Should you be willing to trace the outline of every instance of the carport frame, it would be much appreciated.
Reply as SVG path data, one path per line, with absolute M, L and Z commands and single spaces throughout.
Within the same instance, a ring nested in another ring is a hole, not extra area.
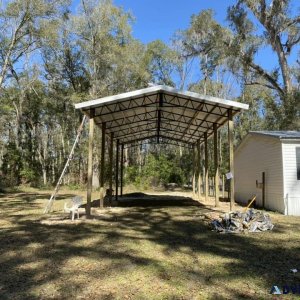
M 121 146 L 121 185 L 123 181 L 123 158 L 125 146 L 144 141 L 162 143 L 183 144 L 192 149 L 197 148 L 197 168 L 193 171 L 197 171 L 197 179 L 193 173 L 193 185 L 198 184 L 198 198 L 200 198 L 200 161 L 201 157 L 200 150 L 202 144 L 204 144 L 204 153 L 205 169 L 204 173 L 205 187 L 205 200 L 208 200 L 208 151 L 207 142 L 210 137 L 214 135 L 214 148 L 215 194 L 215 205 L 219 206 L 218 173 L 219 165 L 217 131 L 227 122 L 228 125 L 229 161 L 229 172 L 234 174 L 233 150 L 233 117 L 240 112 L 248 109 L 248 105 L 238 102 L 185 91 L 181 91 L 165 86 L 155 86 L 148 88 L 75 104 L 75 108 L 83 111 L 89 118 L 89 144 L 88 167 L 87 204 L 86 214 L 90 215 L 92 180 L 92 168 L 93 160 L 92 156 L 94 128 L 95 124 L 101 127 L 102 133 L 100 177 L 100 207 L 103 207 L 104 189 L 105 147 L 105 137 L 108 133 L 111 138 L 111 146 L 116 140 L 116 201 L 118 197 L 119 177 L 119 154 Z M 234 200 L 234 181 L 230 180 L 230 209 L 233 210 Z M 113 158 L 113 147 L 110 147 L 110 158 Z M 112 180 L 112 171 L 110 170 L 110 183 Z M 123 186 L 121 186 L 121 194 L 123 193 Z M 110 169 L 112 164 L 110 160 Z

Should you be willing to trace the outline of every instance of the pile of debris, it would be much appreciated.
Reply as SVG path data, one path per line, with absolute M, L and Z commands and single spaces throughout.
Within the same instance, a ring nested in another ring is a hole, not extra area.
M 222 233 L 229 233 L 252 232 L 259 232 L 263 231 L 272 230 L 274 226 L 272 223 L 269 215 L 262 212 L 256 211 L 251 209 L 246 212 L 242 213 L 237 211 L 235 212 L 226 213 L 220 216 L 220 219 L 213 219 L 210 224 L 213 230 Z

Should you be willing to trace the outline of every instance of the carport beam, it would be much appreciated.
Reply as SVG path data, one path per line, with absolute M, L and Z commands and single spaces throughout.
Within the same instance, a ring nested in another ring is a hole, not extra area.
M 104 200 L 104 183 L 105 165 L 105 150 L 106 132 L 106 124 L 104 121 L 102 124 L 102 133 L 101 140 L 102 138 L 101 147 L 101 157 L 100 176 L 100 208 L 103 208 Z
M 219 164 L 218 145 L 218 129 L 217 124 L 214 124 L 213 128 L 214 130 L 214 161 L 215 179 L 215 206 L 218 207 L 219 205 Z
M 232 211 L 234 207 L 234 162 L 233 140 L 233 125 L 234 127 L 233 120 L 233 116 L 232 111 L 230 108 L 228 111 L 228 134 L 229 154 L 229 167 L 230 167 L 229 171 L 232 175 L 232 177 L 230 180 L 230 210 Z
M 207 132 L 205 132 L 204 135 L 204 140 L 205 156 L 205 201 L 208 201 L 208 191 L 209 193 L 208 188 L 208 141 Z
M 89 137 L 88 156 L 88 173 L 87 192 L 87 197 L 86 214 L 88 218 L 91 214 L 91 208 L 92 188 L 93 168 L 93 144 L 94 126 L 95 122 L 94 121 L 95 109 L 91 109 L 90 111 L 89 126 Z

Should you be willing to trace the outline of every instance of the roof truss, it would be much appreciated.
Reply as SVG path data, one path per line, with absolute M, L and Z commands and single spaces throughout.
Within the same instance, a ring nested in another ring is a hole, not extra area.
M 248 105 L 242 104 L 238 102 L 201 95 L 189 92 L 182 92 L 172 88 L 164 86 L 157 86 L 132 92 L 76 104 L 76 108 L 81 110 L 90 117 L 93 116 L 97 125 L 105 124 L 108 133 L 114 133 L 114 138 L 118 140 L 122 144 L 131 144 L 137 141 L 149 140 L 158 142 L 164 142 L 168 141 L 177 144 L 193 145 L 198 141 L 202 142 L 205 132 L 208 137 L 213 134 L 214 126 L 220 127 L 225 124 L 228 118 L 229 111 L 234 115 L 244 109 L 248 109 Z

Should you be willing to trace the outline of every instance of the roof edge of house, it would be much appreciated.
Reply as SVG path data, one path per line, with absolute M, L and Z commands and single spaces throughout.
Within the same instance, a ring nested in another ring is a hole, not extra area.
M 300 131 L 249 131 L 249 133 L 262 136 L 278 139 L 283 140 L 300 140 Z M 297 136 L 287 135 L 290 133 L 299 133 L 299 136 Z M 280 132 L 282 132 L 282 135 L 280 135 Z M 271 133 L 277 133 L 276 135 Z
M 251 136 L 257 135 L 258 136 L 268 138 L 279 140 L 281 142 L 292 142 L 299 141 L 300 143 L 300 137 L 287 137 L 277 136 L 269 134 L 264 133 L 266 132 L 256 131 L 249 131 L 247 134 L 240 142 L 235 148 L 234 153 L 237 154 L 242 147 L 248 140 Z M 291 131 L 294 132 L 298 132 L 296 131 Z

